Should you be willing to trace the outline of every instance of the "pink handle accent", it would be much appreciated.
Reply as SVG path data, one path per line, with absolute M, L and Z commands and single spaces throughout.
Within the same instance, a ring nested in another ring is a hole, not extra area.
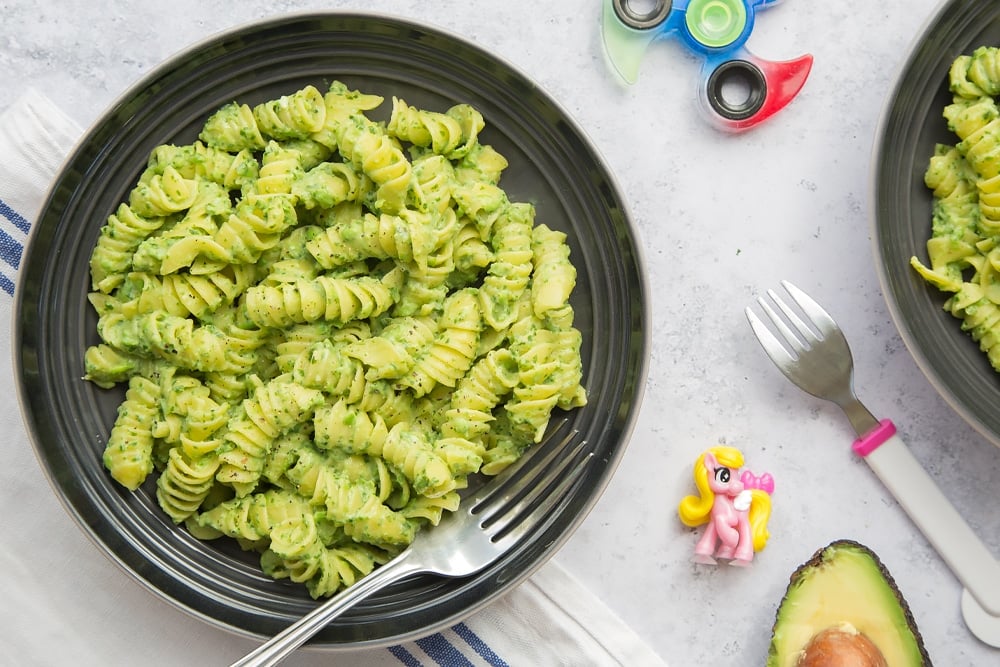
M 774 489 L 774 480 L 771 474 L 766 472 L 761 474 L 759 477 L 754 475 L 748 470 L 742 473 L 740 479 L 746 489 L 758 489 L 763 491 L 772 496 Z
M 852 446 L 853 451 L 860 456 L 866 457 L 890 438 L 896 433 L 896 428 L 890 419 L 885 419 L 880 421 L 879 425 L 861 437 L 855 440 Z

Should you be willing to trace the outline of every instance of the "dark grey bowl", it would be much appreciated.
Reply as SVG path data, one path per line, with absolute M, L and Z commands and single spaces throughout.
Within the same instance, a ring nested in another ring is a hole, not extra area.
M 976 343 L 960 329 L 961 322 L 941 308 L 947 296 L 923 280 L 908 264 L 914 254 L 926 263 L 926 241 L 930 237 L 932 196 L 922 179 L 936 143 L 954 144 L 957 140 L 948 129 L 941 112 L 952 99 L 948 87 L 948 71 L 955 58 L 982 45 L 1000 45 L 1000 4 L 992 0 L 953 0 L 943 4 L 914 45 L 884 108 L 874 152 L 873 235 L 876 261 L 885 298 L 901 336 L 920 368 L 946 401 L 982 434 L 1000 446 L 1000 378 Z
M 101 453 L 123 391 L 104 391 L 82 380 L 84 348 L 97 342 L 94 317 L 86 300 L 89 255 L 101 226 L 136 181 L 152 148 L 165 142 L 190 143 L 211 111 L 234 99 L 253 104 L 314 84 L 321 88 L 335 78 L 368 92 L 400 97 L 417 106 L 441 110 L 463 101 L 480 109 L 489 126 L 482 136 L 511 162 L 502 182 L 512 199 L 535 203 L 538 221 L 567 232 L 579 278 L 573 301 L 584 342 L 582 353 L 589 405 L 565 416 L 595 454 L 584 479 L 551 526 L 531 536 L 507 557 L 477 575 L 460 579 L 417 577 L 401 583 L 362 604 L 323 630 L 312 644 L 333 647 L 381 646 L 425 635 L 452 624 L 504 594 L 539 568 L 569 537 L 602 493 L 625 449 L 641 400 L 648 355 L 648 295 L 639 246 L 620 192 L 592 145 L 565 112 L 533 82 L 478 47 L 441 31 L 384 16 L 324 13 L 275 18 L 218 35 L 170 59 L 121 97 L 84 137 L 54 183 L 25 253 L 16 301 L 15 358 L 23 414 L 41 464 L 69 513 L 104 552 L 150 590 L 212 624 L 255 637 L 274 634 L 315 606 L 302 586 L 272 581 L 260 573 L 256 558 L 223 541 L 200 542 L 172 524 L 157 507 L 151 482 L 133 494 L 115 484 L 102 468 Z

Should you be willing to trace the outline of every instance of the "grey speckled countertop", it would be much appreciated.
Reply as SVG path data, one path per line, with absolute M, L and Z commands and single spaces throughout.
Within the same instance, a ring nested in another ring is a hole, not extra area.
M 834 406 L 810 398 L 778 375 L 746 327 L 743 309 L 760 290 L 788 278 L 822 301 L 849 334 L 857 363 L 856 386 L 874 413 L 892 417 L 914 453 L 995 553 L 1000 553 L 1000 450 L 968 426 L 940 398 L 915 365 L 890 319 L 873 266 L 868 215 L 870 156 L 879 112 L 909 45 L 936 7 L 936 0 L 845 3 L 790 0 L 760 15 L 749 47 L 761 57 L 780 60 L 811 52 L 815 66 L 802 94 L 774 120 L 742 136 L 722 135 L 702 122 L 694 96 L 699 63 L 672 42 L 659 44 L 647 54 L 638 84 L 623 88 L 606 67 L 600 41 L 598 0 L 565 3 L 386 0 L 159 2 L 56 0 L 45 3 L 16 0 L 0 3 L 0 109 L 30 86 L 39 89 L 85 127 L 132 84 L 167 57 L 223 29 L 264 16 L 304 10 L 356 9 L 418 19 L 474 41 L 522 70 L 556 98 L 588 134 L 620 181 L 642 238 L 652 287 L 652 351 L 644 406 L 620 469 L 596 508 L 556 559 L 584 582 L 672 665 L 751 665 L 763 662 L 775 610 L 794 568 L 835 538 L 851 538 L 876 550 L 908 599 L 934 662 L 947 666 L 999 664 L 1000 654 L 974 639 L 959 618 L 960 585 L 873 474 L 849 452 L 850 426 Z M 750 570 L 701 568 L 688 562 L 697 536 L 677 522 L 676 503 L 691 490 L 690 467 L 700 450 L 723 441 L 743 449 L 749 468 L 771 471 L 777 481 L 770 542 Z M 165 605 L 152 602 L 148 609 L 117 609 L 107 621 L 114 641 L 128 642 L 135 626 L 153 624 L 176 636 L 181 664 L 218 664 L 250 647 L 250 642 L 217 631 Z M 185 635 L 217 636 L 217 655 L 183 656 Z M 321 664 L 316 655 L 299 655 L 289 664 Z

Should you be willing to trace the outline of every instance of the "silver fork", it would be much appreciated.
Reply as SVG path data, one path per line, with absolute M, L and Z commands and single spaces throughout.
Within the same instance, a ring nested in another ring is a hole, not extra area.
M 877 420 L 858 398 L 853 387 L 853 359 L 846 337 L 831 316 L 803 291 L 785 280 L 782 285 L 796 307 L 788 305 L 773 289 L 758 297 L 757 304 L 768 323 L 748 307 L 746 315 L 755 334 L 768 356 L 789 380 L 813 396 L 834 402 L 844 410 L 858 436 L 853 448 L 867 463 L 889 490 L 965 587 L 962 602 L 963 615 L 972 632 L 991 646 L 1000 646 L 1000 565 L 907 448 L 890 420 Z
M 585 439 L 576 440 L 577 431 L 572 431 L 561 440 L 540 443 L 470 497 L 465 498 L 457 511 L 445 516 L 438 525 L 419 532 L 411 545 L 392 560 L 332 598 L 235 663 L 232 667 L 260 667 L 277 664 L 343 612 L 362 600 L 400 579 L 419 573 L 431 573 L 451 577 L 472 575 L 496 561 L 532 532 L 547 527 L 555 517 L 555 511 L 581 476 L 593 452 L 584 451 Z

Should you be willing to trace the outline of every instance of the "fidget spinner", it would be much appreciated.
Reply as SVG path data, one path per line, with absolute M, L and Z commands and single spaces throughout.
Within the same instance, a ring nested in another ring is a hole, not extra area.
M 789 61 L 778 62 L 763 60 L 744 48 L 754 26 L 756 11 L 776 4 L 779 0 L 658 0 L 650 11 L 640 13 L 631 8 L 629 0 L 604 0 L 602 29 L 605 48 L 612 65 L 626 82 L 633 83 L 637 80 L 640 63 L 648 46 L 657 38 L 677 37 L 690 51 L 704 58 L 698 97 L 709 120 L 722 129 L 736 132 L 746 130 L 762 122 L 784 108 L 800 91 L 810 73 L 813 57 L 808 54 Z

